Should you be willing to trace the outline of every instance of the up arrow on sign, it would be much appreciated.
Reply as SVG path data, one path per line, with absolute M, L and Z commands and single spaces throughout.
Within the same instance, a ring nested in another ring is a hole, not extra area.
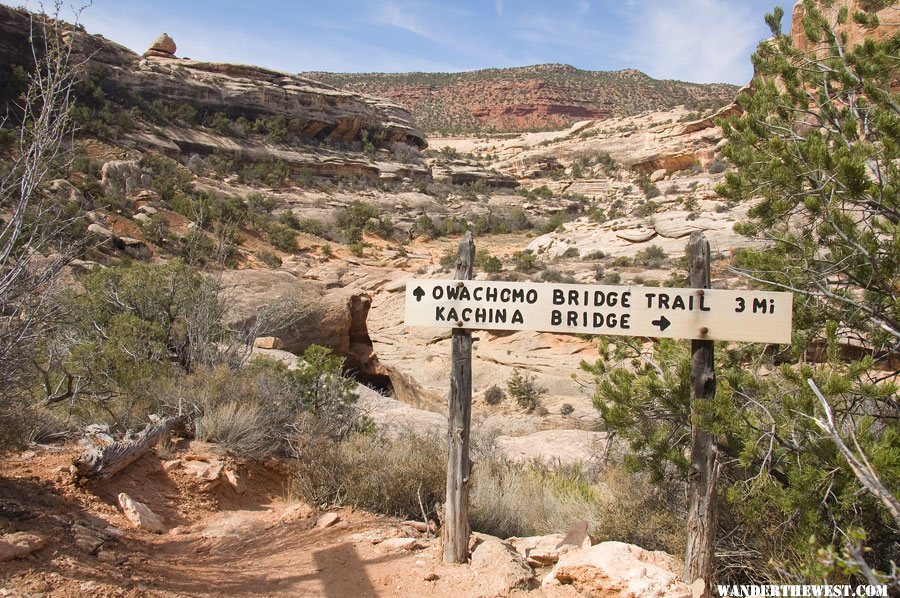
M 775 343 L 790 343 L 792 316 L 792 294 L 783 292 L 537 283 L 416 279 L 407 282 L 405 323 L 410 326 L 429 326 L 477 329 L 516 330 L 711 340 L 728 340 Z

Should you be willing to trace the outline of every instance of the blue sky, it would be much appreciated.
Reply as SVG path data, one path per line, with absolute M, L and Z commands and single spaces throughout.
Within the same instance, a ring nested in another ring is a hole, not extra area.
M 168 32 L 178 44 L 178 55 L 204 60 L 253 64 L 290 72 L 313 70 L 352 72 L 454 71 L 548 63 L 567 63 L 583 69 L 612 70 L 635 67 L 654 77 L 701 82 L 747 83 L 752 73 L 749 57 L 758 42 L 769 34 L 762 18 L 779 0 L 434 0 L 258 0 L 254 3 L 231 0 L 97 0 L 81 14 L 81 22 L 89 29 L 142 53 L 161 32 Z

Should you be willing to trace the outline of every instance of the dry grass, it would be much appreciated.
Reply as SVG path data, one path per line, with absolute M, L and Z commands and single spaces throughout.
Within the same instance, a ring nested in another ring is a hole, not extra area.
M 312 433 L 297 446 L 298 471 L 293 490 L 301 498 L 314 505 L 341 504 L 359 507 L 394 516 L 421 519 L 423 510 L 430 517 L 435 515 L 435 506 L 443 501 L 446 474 L 446 452 L 441 441 L 437 437 L 405 435 L 393 439 L 378 435 L 358 435 L 337 444 Z
M 617 466 L 612 466 L 594 474 L 575 467 L 552 470 L 536 464 L 523 465 L 497 460 L 479 464 L 475 471 L 471 497 L 473 529 L 502 537 L 539 535 L 567 531 L 577 520 L 586 520 L 592 534 L 602 540 L 615 540 L 633 543 L 652 550 L 659 549 L 678 554 L 683 550 L 683 505 L 674 497 L 666 497 L 646 480 Z
M 213 405 L 205 410 L 195 421 L 195 437 L 200 440 L 217 443 L 226 450 L 242 457 L 260 457 L 272 452 L 273 439 L 271 438 L 272 418 L 264 412 L 260 405 L 253 403 L 244 403 L 236 401 L 229 401 L 224 403 Z
M 618 540 L 637 544 L 647 549 L 659 549 L 678 554 L 684 549 L 684 497 L 665 495 L 643 478 L 616 466 L 593 472 L 579 467 L 552 469 L 536 464 L 510 463 L 490 447 L 490 438 L 472 437 L 472 451 L 474 456 L 473 483 L 470 495 L 471 529 L 501 537 L 537 535 L 567 531 L 578 519 L 587 521 L 592 534 L 603 540 Z M 436 504 L 444 501 L 446 448 L 442 439 L 432 436 L 420 437 L 408 435 L 393 439 L 372 435 L 358 436 L 339 443 L 329 442 L 311 432 L 297 448 L 298 471 L 293 490 L 296 495 L 314 505 L 345 504 L 397 516 L 421 518 L 423 507 L 430 518 L 436 511 Z

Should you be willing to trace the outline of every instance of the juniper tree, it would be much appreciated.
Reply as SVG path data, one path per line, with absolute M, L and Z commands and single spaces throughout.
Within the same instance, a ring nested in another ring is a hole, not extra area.
M 782 9 L 765 16 L 775 37 L 760 44 L 753 58 L 756 73 L 750 89 L 738 98 L 743 113 L 724 122 L 725 156 L 735 167 L 718 191 L 733 202 L 754 201 L 748 221 L 735 228 L 762 241 L 766 249 L 737 252 L 733 265 L 749 285 L 795 292 L 794 346 L 776 353 L 758 346 L 730 344 L 717 352 L 718 391 L 692 422 L 687 381 L 689 355 L 684 343 L 661 341 L 649 355 L 636 343 L 621 345 L 617 358 L 631 363 L 629 368 L 611 368 L 602 361 L 588 367 L 599 379 L 594 401 L 607 428 L 630 444 L 629 464 L 676 490 L 687 470 L 686 452 L 691 424 L 701 426 L 713 435 L 723 464 L 721 517 L 718 544 L 719 580 L 823 583 L 853 578 L 896 583 L 900 523 L 892 514 L 900 486 L 900 413 L 893 364 L 900 350 L 900 208 L 897 197 L 900 133 L 900 103 L 896 92 L 900 58 L 900 35 L 865 41 L 851 49 L 841 31 L 850 20 L 869 28 L 879 24 L 873 12 L 838 10 L 836 22 L 830 22 L 811 0 L 805 0 L 802 30 L 810 42 L 810 51 L 799 51 L 781 31 Z M 874 492 L 854 468 L 861 463 L 881 488 Z M 830 417 L 834 427 L 820 427 Z M 847 457 L 851 446 L 856 465 Z

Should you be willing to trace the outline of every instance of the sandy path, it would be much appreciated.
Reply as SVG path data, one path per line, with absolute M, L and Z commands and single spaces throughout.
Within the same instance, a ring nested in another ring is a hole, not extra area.
M 399 520 L 350 509 L 335 510 L 341 520 L 327 528 L 316 527 L 319 513 L 305 505 L 285 500 L 286 468 L 283 463 L 241 464 L 249 490 L 240 496 L 227 486 L 201 490 L 201 484 L 186 469 L 169 466 L 176 458 L 186 458 L 196 446 L 163 458 L 150 454 L 110 481 L 77 487 L 66 470 L 76 450 L 30 451 L 0 461 L 0 532 L 36 532 L 48 538 L 47 546 L 25 558 L 0 563 L 0 596 L 82 596 L 94 598 L 118 596 L 321 596 L 335 598 L 377 596 L 477 596 L 478 580 L 467 566 L 442 564 L 438 539 L 425 536 Z M 114 498 L 123 490 L 146 503 L 170 525 L 169 534 L 157 535 L 135 529 L 119 511 Z M 412 550 L 394 546 L 404 538 L 415 539 Z M 576 595 L 565 591 L 553 595 Z M 528 595 L 544 595 L 539 590 Z

